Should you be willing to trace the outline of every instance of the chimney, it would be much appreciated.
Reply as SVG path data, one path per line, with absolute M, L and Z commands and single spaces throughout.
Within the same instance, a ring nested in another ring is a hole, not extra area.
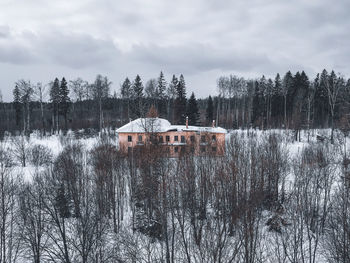
M 213 120 L 212 123 L 212 128 L 215 128 L 215 120 Z
M 188 116 L 186 116 L 186 129 L 188 129 Z

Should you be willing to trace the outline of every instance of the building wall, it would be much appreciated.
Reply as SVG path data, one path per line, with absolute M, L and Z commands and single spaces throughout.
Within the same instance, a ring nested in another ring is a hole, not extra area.
M 127 152 L 131 149 L 135 147 L 141 147 L 151 141 L 150 136 L 157 139 L 152 141 L 157 143 L 161 147 L 164 149 L 164 154 L 167 154 L 171 157 L 176 157 L 185 152 L 191 152 L 197 155 L 205 155 L 209 154 L 219 156 L 224 154 L 225 150 L 225 133 L 214 133 L 190 131 L 168 131 L 170 132 L 165 132 L 153 134 L 141 133 L 119 133 L 119 146 L 122 151 Z M 129 136 L 131 136 L 132 140 L 131 142 L 127 141 Z M 184 138 L 184 142 L 181 141 L 181 136 L 185 137 Z M 139 141 L 139 136 L 142 136 L 142 141 Z M 169 141 L 167 141 L 167 136 L 169 136 Z M 176 141 L 175 135 L 179 139 Z M 214 140 L 213 135 L 215 138 Z

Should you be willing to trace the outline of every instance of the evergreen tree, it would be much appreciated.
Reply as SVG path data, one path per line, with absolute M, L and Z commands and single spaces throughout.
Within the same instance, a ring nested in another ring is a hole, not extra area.
M 61 83 L 59 91 L 59 107 L 61 115 L 63 115 L 65 122 L 65 128 L 67 131 L 67 116 L 69 109 L 70 104 L 69 91 L 68 87 L 67 82 L 63 76 Z
M 164 77 L 163 73 L 161 70 L 160 75 L 157 81 L 157 96 L 159 99 L 163 99 L 165 96 L 166 84 L 167 84 Z
M 134 81 L 132 86 L 133 90 L 133 95 L 134 103 L 133 112 L 136 118 L 137 117 L 141 117 L 143 114 L 143 107 L 142 103 L 143 95 L 143 90 L 144 88 L 141 79 L 139 75 L 137 75 Z
M 317 128 L 318 127 L 325 127 L 328 123 L 329 110 L 328 103 L 328 99 L 327 92 L 326 83 L 328 80 L 328 72 L 324 69 L 321 74 L 321 75 L 318 74 L 314 82 L 315 84 L 314 110 L 315 112 L 314 122 Z
M 188 119 L 190 125 L 197 125 L 199 121 L 199 116 L 200 118 L 199 111 L 197 101 L 195 97 L 194 92 L 192 92 L 192 93 L 189 100 L 188 101 L 187 113 Z
M 157 81 L 156 95 L 157 99 L 157 108 L 160 115 L 166 115 L 166 105 L 165 100 L 164 102 L 165 96 L 166 86 L 167 84 L 164 78 L 163 72 L 161 70 L 160 75 Z
M 132 86 L 130 81 L 127 76 L 123 83 L 121 87 L 121 94 L 122 98 L 127 100 L 127 119 L 129 122 L 130 116 L 130 100 L 132 96 Z
M 134 81 L 132 86 L 133 90 L 133 95 L 135 99 L 138 99 L 143 97 L 143 89 L 144 89 L 141 79 L 139 75 L 137 75 Z
M 175 120 L 177 124 L 184 124 L 186 119 L 186 87 L 184 78 L 182 74 L 181 73 L 180 77 L 176 90 L 177 95 L 175 101 Z
M 289 70 L 285 75 L 282 82 L 282 89 L 284 105 L 284 111 L 283 109 L 284 115 L 284 123 L 286 129 L 287 127 L 287 117 L 289 109 L 289 96 L 288 96 L 293 87 L 293 83 L 294 81 L 292 73 Z
M 56 127 L 57 132 L 59 128 L 59 106 L 60 98 L 59 93 L 60 95 L 60 86 L 58 78 L 55 78 L 55 79 L 51 86 L 50 93 L 50 100 L 52 104 L 52 108 L 53 112 L 52 111 L 53 116 L 52 121 L 53 119 L 53 124 L 52 122 L 53 127 Z
M 207 102 L 206 115 L 206 119 L 207 125 L 210 125 L 211 123 L 214 119 L 214 112 L 213 101 L 211 96 L 210 95 Z
M 16 84 L 14 89 L 13 92 L 13 98 L 15 112 L 16 126 L 19 126 L 21 118 L 21 97 L 19 88 L 17 84 Z
M 279 73 L 277 73 L 276 77 L 275 77 L 273 90 L 272 95 L 272 104 L 271 109 L 272 117 L 281 120 L 283 119 L 283 101 L 282 82 Z

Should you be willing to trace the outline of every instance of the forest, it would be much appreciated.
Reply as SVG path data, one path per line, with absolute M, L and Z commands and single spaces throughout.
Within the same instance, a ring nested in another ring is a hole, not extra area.
M 0 103 L 0 247 L 0 263 L 33 262 L 95 262 L 167 262 L 239 262 L 247 263 L 262 262 L 292 263 L 303 262 L 350 262 L 350 161 L 348 148 L 350 125 L 349 114 L 350 82 L 340 74 L 324 71 L 311 80 L 304 72 L 277 74 L 275 80 L 264 78 L 250 80 L 232 75 L 218 77 L 215 96 L 198 100 L 193 92 L 188 98 L 184 75 L 174 76 L 168 84 L 161 71 L 159 77 L 143 83 L 138 74 L 132 82 L 126 77 L 118 93 L 110 94 L 112 84 L 107 77 L 98 75 L 92 84 L 80 79 L 69 81 L 56 79 L 46 85 L 21 79 L 13 85 L 13 102 Z M 150 107 L 156 108 L 159 116 L 167 119 L 174 124 L 183 124 L 187 115 L 190 125 L 211 125 L 213 119 L 220 126 L 228 129 L 224 156 L 216 157 L 209 155 L 195 156 L 188 150 L 178 158 L 167 158 L 157 145 L 150 144 L 135 152 L 124 154 L 118 149 L 118 137 L 114 130 L 134 118 L 145 116 Z
M 214 96 L 197 99 L 194 93 L 188 96 L 185 80 L 182 74 L 178 77 L 174 76 L 167 82 L 162 72 L 155 78 L 148 80 L 144 85 L 139 75 L 132 81 L 127 77 L 120 86 L 119 90 L 111 94 L 111 83 L 107 76 L 97 75 L 94 83 L 89 83 L 80 78 L 68 81 L 64 78 L 55 80 L 46 84 L 39 83 L 33 84 L 28 80 L 18 80 L 13 86 L 13 102 L 0 102 L 0 136 L 6 131 L 28 134 L 33 130 L 40 130 L 43 134 L 47 132 L 51 134 L 61 131 L 85 129 L 91 132 L 109 128 L 119 127 L 133 119 L 145 116 L 152 104 L 156 107 L 160 117 L 168 119 L 172 124 L 184 124 L 185 116 L 189 117 L 190 125 L 210 125 L 215 118 L 217 125 L 228 129 L 249 128 L 269 129 L 274 128 L 294 129 L 297 137 L 299 129 L 332 128 L 345 126 L 349 123 L 350 81 L 339 73 L 323 71 L 311 80 L 304 71 L 293 74 L 289 71 L 282 77 L 278 73 L 274 79 L 263 77 L 256 79 L 246 79 L 235 75 L 221 76 L 217 79 L 217 85 L 213 89 Z

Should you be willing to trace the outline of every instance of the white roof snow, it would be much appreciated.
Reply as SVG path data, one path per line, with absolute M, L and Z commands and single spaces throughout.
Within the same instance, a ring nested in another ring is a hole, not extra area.
M 165 119 L 159 118 L 139 118 L 134 120 L 116 130 L 119 133 L 134 133 L 153 132 L 157 132 L 180 131 L 197 131 L 202 132 L 223 133 L 227 133 L 226 129 L 218 127 L 206 127 L 192 126 L 188 126 L 188 128 L 184 125 L 171 125 L 169 121 Z

